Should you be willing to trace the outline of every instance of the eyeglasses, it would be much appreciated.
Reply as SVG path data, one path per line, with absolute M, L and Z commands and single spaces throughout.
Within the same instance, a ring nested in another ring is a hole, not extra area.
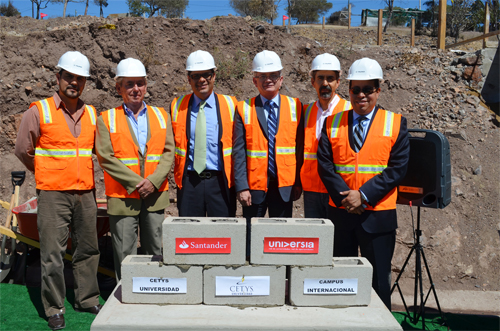
M 325 76 L 319 75 L 315 77 L 319 82 L 323 83 L 325 79 L 328 83 L 330 83 L 337 80 L 337 77 L 332 75 L 330 76 Z
M 282 75 L 275 74 L 273 75 L 268 75 L 270 76 L 265 75 L 255 76 L 254 77 L 258 79 L 262 82 L 264 82 L 268 80 L 268 79 L 274 82 L 276 82 L 281 76 Z
M 212 72 L 205 72 L 207 73 L 197 74 L 192 74 L 190 75 L 191 79 L 195 80 L 196 81 L 203 77 L 206 80 L 210 80 L 212 77 L 214 73 Z
M 350 90 L 352 94 L 357 95 L 363 92 L 363 94 L 368 95 L 369 95 L 375 92 L 378 88 L 371 86 L 366 86 L 362 87 L 356 86 L 355 87 L 348 89 Z

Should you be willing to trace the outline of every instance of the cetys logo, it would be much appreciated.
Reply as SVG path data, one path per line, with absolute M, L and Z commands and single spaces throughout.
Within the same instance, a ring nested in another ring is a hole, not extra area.
M 175 253 L 178 254 L 227 254 L 231 253 L 231 238 L 176 238 L 176 248 Z
M 317 254 L 319 251 L 319 238 L 313 238 L 291 237 L 264 237 L 264 253 L 294 253 L 313 254 Z

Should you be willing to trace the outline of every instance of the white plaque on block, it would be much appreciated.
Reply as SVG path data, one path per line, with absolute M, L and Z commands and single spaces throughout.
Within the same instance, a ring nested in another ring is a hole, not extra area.
M 270 296 L 270 276 L 250 276 L 244 277 L 220 276 L 216 276 L 216 296 Z
M 317 279 L 305 278 L 304 281 L 304 294 L 325 295 L 352 294 L 357 294 L 358 279 Z
M 158 293 L 169 294 L 174 293 L 187 294 L 187 278 L 170 278 L 148 277 L 133 277 L 133 293 Z

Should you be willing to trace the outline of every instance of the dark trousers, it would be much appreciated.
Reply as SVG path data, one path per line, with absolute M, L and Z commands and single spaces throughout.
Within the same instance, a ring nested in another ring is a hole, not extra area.
M 73 257 L 72 261 L 73 267 L 75 303 L 75 308 L 89 308 L 99 304 L 99 290 L 97 280 L 97 271 L 99 260 L 99 254 L 96 225 L 97 211 L 94 191 L 50 191 L 38 190 L 38 208 L 37 223 L 40 240 L 40 252 L 42 277 L 41 294 L 45 313 L 47 317 L 57 314 L 65 314 L 64 300 L 66 293 L 64 277 L 64 265 L 63 260 L 66 250 L 71 228 L 71 233 Z
M 247 225 L 247 256 L 249 256 L 250 250 L 251 226 L 251 218 L 256 217 L 265 217 L 267 211 L 269 210 L 269 218 L 276 218 L 283 217 L 288 218 L 292 217 L 293 207 L 293 202 L 290 198 L 289 202 L 284 202 L 279 191 L 277 180 L 269 180 L 268 191 L 264 200 L 262 203 L 256 204 L 252 203 L 252 205 L 247 207 L 242 207 L 243 211 L 243 215 L 246 219 Z
M 235 217 L 236 211 L 236 196 L 234 188 L 229 189 L 229 193 L 223 178 L 224 174 L 220 171 L 211 171 L 203 172 L 202 174 L 210 173 L 211 178 L 201 178 L 196 172 L 188 171 L 185 176 L 187 176 L 183 181 L 183 187 L 177 191 L 177 204 L 179 216 L 184 217 L 194 216 L 195 217 Z
M 306 218 L 318 218 L 327 219 L 328 217 L 329 196 L 328 193 L 324 193 L 308 191 L 304 191 L 304 213 Z
M 329 215 L 335 214 L 335 217 L 330 218 L 335 226 L 334 239 L 334 256 L 343 257 L 358 256 L 358 246 L 362 256 L 366 258 L 373 266 L 373 271 L 372 286 L 389 310 L 391 309 L 391 298 L 390 294 L 391 284 L 391 262 L 395 247 L 396 230 L 380 233 L 369 233 L 364 230 L 361 222 L 354 219 L 356 215 L 349 214 L 345 211 L 346 217 L 338 217 L 338 211 L 336 208 L 329 206 Z

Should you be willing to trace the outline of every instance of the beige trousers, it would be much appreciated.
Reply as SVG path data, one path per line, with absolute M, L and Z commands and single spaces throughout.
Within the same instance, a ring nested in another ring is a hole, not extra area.
M 42 301 L 46 316 L 49 317 L 55 314 L 65 313 L 64 301 L 66 292 L 63 269 L 64 265 L 63 261 L 70 232 L 69 227 L 71 227 L 71 237 L 72 241 L 75 308 L 88 308 L 99 304 L 99 290 L 96 276 L 99 260 L 99 253 L 96 226 L 97 214 L 97 208 L 95 200 L 95 194 L 94 190 L 82 191 L 50 191 L 38 190 L 38 210 L 37 223 L 40 241 L 42 281 L 41 290 Z

